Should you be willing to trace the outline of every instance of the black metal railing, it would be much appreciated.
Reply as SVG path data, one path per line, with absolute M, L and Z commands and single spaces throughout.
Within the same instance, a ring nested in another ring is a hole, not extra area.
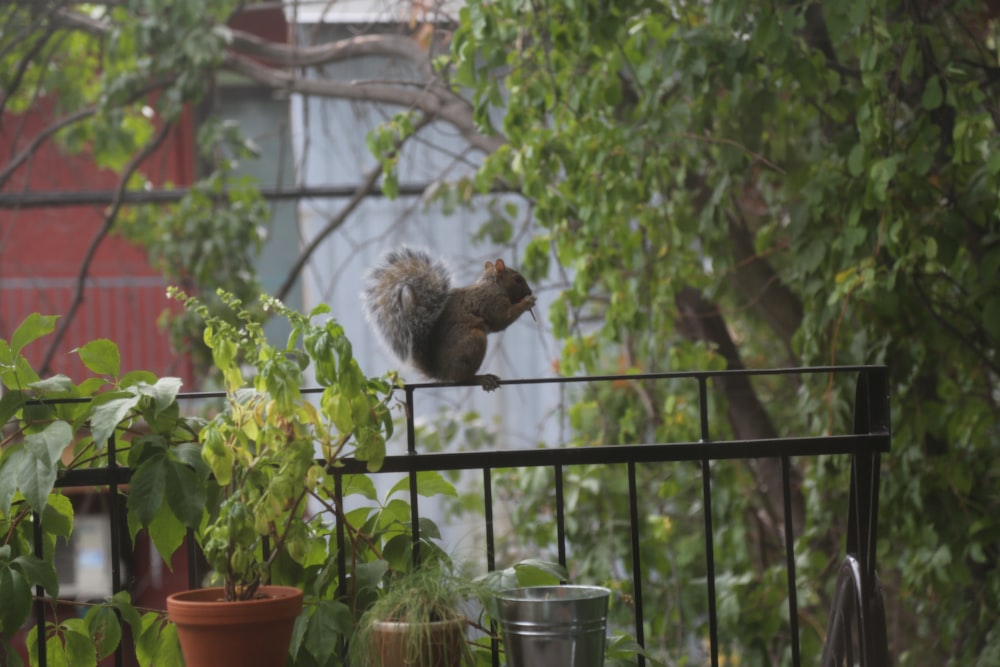
M 655 462 L 696 462 L 701 470 L 710 665 L 719 667 L 719 637 L 713 516 L 711 461 L 774 458 L 780 461 L 788 613 L 792 664 L 797 667 L 804 663 L 800 654 L 792 497 L 791 458 L 846 454 L 851 460 L 847 537 L 843 564 L 838 575 L 821 663 L 825 667 L 844 664 L 877 667 L 888 664 L 888 645 L 881 590 L 876 572 L 876 553 L 880 459 L 891 447 L 887 368 L 880 366 L 844 366 L 789 369 L 690 372 L 572 378 L 505 380 L 502 385 L 563 384 L 657 380 L 685 380 L 697 383 L 700 438 L 696 441 L 559 448 L 442 452 L 420 452 L 414 420 L 418 413 L 417 394 L 449 386 L 433 383 L 405 385 L 407 453 L 387 456 L 379 473 L 369 473 L 362 462 L 349 460 L 338 470 L 341 475 L 397 473 L 408 474 L 415 549 L 419 547 L 420 508 L 418 490 L 419 471 L 479 471 L 482 476 L 486 558 L 489 570 L 495 569 L 494 477 L 499 469 L 543 467 L 553 469 L 557 550 L 559 563 L 567 565 L 564 471 L 567 467 L 590 464 L 623 466 L 627 474 L 635 639 L 645 646 L 643 596 L 644 574 L 640 546 L 640 509 L 642 500 L 637 482 L 637 466 Z M 851 376 L 855 381 L 853 432 L 841 435 L 799 436 L 744 440 L 713 440 L 709 404 L 711 382 L 731 376 Z M 131 471 L 117 463 L 112 439 L 108 467 L 68 471 L 56 484 L 61 487 L 103 486 L 117 495 L 119 486 L 128 482 Z M 121 590 L 121 511 L 119 503 L 111 502 L 110 508 L 113 591 Z M 44 640 L 45 606 L 40 589 L 36 609 L 40 665 L 46 665 Z M 200 586 L 194 540 L 189 539 L 189 588 Z M 36 515 L 36 548 L 41 555 L 41 535 Z M 185 397 L 200 399 L 214 395 L 202 393 Z M 124 664 L 119 649 L 115 665 Z M 341 578 L 347 574 L 341 562 Z

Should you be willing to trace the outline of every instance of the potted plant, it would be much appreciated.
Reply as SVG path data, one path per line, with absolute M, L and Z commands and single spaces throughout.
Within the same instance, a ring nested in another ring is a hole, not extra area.
M 388 571 L 374 602 L 361 617 L 351 644 L 351 664 L 360 667 L 456 667 L 469 664 L 472 659 L 472 650 L 467 637 L 468 626 L 477 624 L 468 617 L 486 598 L 487 589 L 482 582 L 457 574 L 448 561 L 436 560 L 419 566 L 407 572 Z
M 205 319 L 204 338 L 223 377 L 226 406 L 199 430 L 200 453 L 217 483 L 217 498 L 196 534 L 219 587 L 174 594 L 167 599 L 168 615 L 175 624 L 188 667 L 213 666 L 219 664 L 284 665 L 303 594 L 299 588 L 273 586 L 272 576 L 278 564 L 302 564 L 315 547 L 325 548 L 327 528 L 307 516 L 307 502 L 311 495 L 323 496 L 330 467 L 349 454 L 374 466 L 381 465 L 391 424 L 387 403 L 391 395 L 391 382 L 367 379 L 357 366 L 341 327 L 331 320 L 320 326 L 311 319 L 326 312 L 324 307 L 307 316 L 288 309 L 276 300 L 265 298 L 264 306 L 289 320 L 292 330 L 287 347 L 280 349 L 269 343 L 261 326 L 230 295 L 219 294 L 235 315 L 233 322 L 210 314 L 202 302 L 175 294 Z M 315 403 L 301 393 L 306 369 L 311 368 L 322 391 Z M 236 640 L 232 647 L 221 644 L 224 637 Z M 223 615 L 232 612 L 232 623 Z
M 435 550 L 433 556 L 405 571 L 389 570 L 384 577 L 374 601 L 361 616 L 351 642 L 351 665 L 358 667 L 457 667 L 473 664 L 480 649 L 488 652 L 488 648 L 468 636 L 470 632 L 478 632 L 482 637 L 491 638 L 490 619 L 496 617 L 496 592 L 514 586 L 553 585 L 566 578 L 565 571 L 558 564 L 531 559 L 507 568 L 476 577 L 462 573 L 443 551 Z

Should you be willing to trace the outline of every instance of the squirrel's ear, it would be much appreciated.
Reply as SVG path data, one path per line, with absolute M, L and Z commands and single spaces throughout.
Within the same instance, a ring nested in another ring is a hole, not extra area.
M 497 259 L 495 263 L 495 267 L 497 271 L 502 271 L 506 270 L 505 264 L 504 263 L 502 259 Z

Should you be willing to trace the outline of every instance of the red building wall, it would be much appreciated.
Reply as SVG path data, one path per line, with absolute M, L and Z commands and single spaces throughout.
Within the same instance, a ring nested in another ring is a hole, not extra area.
M 157 318 L 168 304 L 163 281 L 148 263 L 144 251 L 111 234 L 99 242 L 85 279 L 81 306 L 46 369 L 41 367 L 50 340 L 42 339 L 25 350 L 26 355 L 43 374 L 63 373 L 78 381 L 87 373 L 71 350 L 94 338 L 108 338 L 119 345 L 123 371 L 145 369 L 160 375 L 178 375 L 190 381 L 190 365 L 171 353 L 167 335 L 157 327 Z M 75 296 L 83 261 L 104 224 L 105 205 L 42 208 L 0 209 L 0 337 L 7 339 L 20 322 L 31 312 L 53 315 L 66 315 Z M 68 155 L 49 140 L 15 170 L 1 189 L 6 193 L 111 190 L 117 186 L 118 174 L 96 168 L 86 155 Z M 192 123 L 189 113 L 154 155 L 140 169 L 155 185 L 192 183 L 194 173 Z M 51 105 L 42 104 L 21 116 L 5 115 L 0 126 L 0 156 L 18 155 L 53 119 Z M 11 162 L 0 159 L 0 170 Z

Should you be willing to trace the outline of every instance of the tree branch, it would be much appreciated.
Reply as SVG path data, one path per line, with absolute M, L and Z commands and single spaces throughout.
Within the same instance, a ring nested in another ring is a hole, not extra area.
M 275 295 L 279 301 L 283 301 L 294 285 L 305 265 L 322 242 L 332 233 L 343 225 L 347 218 L 367 196 L 374 187 L 376 182 L 383 172 L 383 164 L 380 162 L 368 172 L 350 200 L 334 217 L 330 219 L 322 230 L 313 238 L 300 255 Z M 431 122 L 429 118 L 424 116 L 415 124 L 413 132 L 410 136 L 414 136 Z M 396 143 L 397 150 L 403 145 L 405 139 Z
M 165 121 L 151 140 L 136 154 L 132 158 L 121 174 L 117 188 L 115 198 L 105 215 L 104 222 L 91 242 L 80 265 L 73 297 L 64 316 L 60 320 L 59 326 L 55 332 L 41 363 L 40 370 L 41 375 L 47 374 L 54 354 L 73 321 L 77 310 L 84 300 L 84 288 L 89 269 L 100 245 L 110 232 L 116 220 L 124 200 L 124 194 L 129 180 L 139 167 L 163 142 L 173 125 Z
M 238 30 L 232 30 L 233 48 L 226 56 L 222 68 L 249 78 L 264 87 L 313 96 L 391 104 L 414 109 L 452 124 L 473 147 L 485 153 L 492 153 L 505 143 L 506 139 L 499 135 L 484 135 L 476 128 L 468 101 L 437 81 L 431 80 L 404 85 L 367 81 L 350 82 L 297 77 L 289 72 L 254 61 L 248 54 L 288 67 L 313 66 L 365 56 L 403 57 L 420 65 L 430 76 L 426 52 L 412 39 L 386 36 L 361 36 L 313 47 L 294 47 L 269 42 Z M 109 28 L 105 23 L 69 9 L 60 9 L 54 15 L 62 25 L 100 36 L 107 35 Z
M 287 68 L 313 67 L 336 62 L 343 62 L 354 58 L 375 56 L 404 58 L 422 66 L 429 66 L 427 51 L 412 39 L 394 35 L 361 35 L 324 44 L 294 47 L 289 45 L 270 41 L 240 30 L 232 30 L 232 48 L 236 51 Z
M 471 146 L 487 154 L 494 152 L 507 141 L 502 135 L 487 136 L 479 132 L 475 125 L 469 103 L 463 98 L 440 85 L 436 85 L 420 88 L 421 83 L 416 82 L 409 86 L 397 85 L 373 81 L 341 81 L 329 79 L 304 78 L 257 63 L 248 57 L 230 52 L 224 61 L 223 69 L 245 76 L 257 83 L 267 87 L 305 95 L 394 105 L 420 111 L 429 116 L 446 121 L 455 127 Z
M 679 313 L 678 329 L 690 339 L 714 344 L 725 359 L 729 370 L 745 368 L 737 347 L 729 333 L 727 325 L 717 305 L 709 301 L 697 289 L 687 286 L 674 297 Z M 717 378 L 717 383 L 726 399 L 727 416 L 735 437 L 740 440 L 777 438 L 778 434 L 766 409 L 759 399 L 749 377 L 742 375 L 730 375 Z M 757 516 L 761 523 L 779 544 L 784 538 L 783 522 L 780 509 L 783 505 L 780 460 L 773 458 L 756 459 L 750 463 L 763 501 L 765 516 Z M 802 477 L 796 468 L 792 468 L 793 499 L 792 504 L 792 520 L 794 533 L 800 534 L 804 525 L 804 501 L 798 489 Z
M 751 232 L 745 223 L 733 212 L 727 214 L 731 248 L 735 269 L 730 276 L 730 283 L 778 336 L 794 361 L 795 357 L 792 346 L 792 338 L 800 326 L 803 315 L 802 305 L 795 293 L 791 291 L 768 261 L 756 252 Z

